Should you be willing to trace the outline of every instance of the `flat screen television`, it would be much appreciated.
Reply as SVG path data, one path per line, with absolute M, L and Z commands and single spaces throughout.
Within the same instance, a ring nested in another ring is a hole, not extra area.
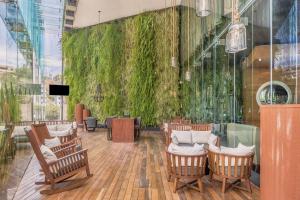
M 69 94 L 69 85 L 49 85 L 49 95 L 65 96 L 68 96 Z

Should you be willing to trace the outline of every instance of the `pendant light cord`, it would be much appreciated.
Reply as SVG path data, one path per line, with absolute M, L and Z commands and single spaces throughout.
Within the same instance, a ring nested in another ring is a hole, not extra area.
M 177 0 L 172 0 L 172 4 L 173 16 L 172 15 L 173 19 L 173 24 L 172 29 L 173 27 L 172 36 L 173 36 L 172 39 L 173 40 L 172 43 L 172 53 L 173 55 L 171 56 L 175 57 L 175 13 L 176 15 L 175 10 L 175 1 Z
M 232 23 L 234 23 L 238 21 L 240 17 L 239 15 L 238 8 L 238 0 L 232 0 Z
M 187 24 L 188 28 L 188 38 L 187 36 L 188 40 L 188 61 L 187 59 L 188 65 L 188 71 L 189 73 L 190 65 L 190 1 L 192 0 L 188 0 L 188 26 Z

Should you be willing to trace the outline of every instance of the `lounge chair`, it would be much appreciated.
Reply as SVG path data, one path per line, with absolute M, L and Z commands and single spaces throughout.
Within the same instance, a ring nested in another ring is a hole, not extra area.
M 42 124 L 32 124 L 31 126 L 32 130 L 37 136 L 42 144 L 45 144 L 45 139 L 51 139 L 55 136 L 51 136 L 48 129 L 46 124 L 44 123 L 40 123 Z M 81 140 L 81 138 L 77 136 L 77 132 L 72 130 L 72 132 L 66 135 L 62 136 L 56 136 L 60 139 L 61 145 L 61 147 L 65 147 L 71 145 L 76 144 L 81 146 L 82 145 Z
M 45 175 L 45 180 L 44 184 L 49 184 L 51 185 L 50 189 L 46 189 L 39 192 L 42 194 L 48 194 L 48 195 L 62 192 L 70 190 L 79 187 L 87 180 L 93 175 L 90 172 L 88 160 L 87 149 L 85 149 L 78 151 L 75 150 L 75 145 L 71 146 L 55 151 L 55 149 L 51 149 L 58 159 L 47 161 L 42 153 L 41 148 L 42 144 L 39 140 L 38 136 L 31 130 L 25 130 L 27 135 L 32 146 L 34 152 Z M 79 174 L 82 170 L 86 170 L 86 176 L 83 178 L 79 178 L 70 180 L 66 180 L 75 175 Z

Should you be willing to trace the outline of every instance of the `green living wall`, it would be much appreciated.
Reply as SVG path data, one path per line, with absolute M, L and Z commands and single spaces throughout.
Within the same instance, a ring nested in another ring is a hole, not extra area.
M 116 115 L 122 115 L 128 111 L 132 117 L 141 116 L 144 125 L 149 126 L 153 126 L 161 123 L 163 119 L 169 119 L 179 114 L 179 102 L 178 93 L 179 69 L 170 67 L 170 62 L 172 54 L 172 31 L 173 29 L 171 9 L 157 11 L 144 13 L 136 16 L 90 27 L 75 30 L 69 33 L 65 33 L 63 37 L 63 47 L 65 67 L 64 75 L 66 83 L 70 85 L 70 95 L 68 99 L 68 119 L 74 119 L 74 108 L 77 103 L 83 103 L 91 110 L 93 115 L 102 120 L 109 116 Z M 179 15 L 177 9 L 175 19 L 175 38 L 174 45 L 178 47 L 179 29 Z M 103 101 L 99 102 L 95 101 L 94 97 L 96 92 L 97 85 L 101 86 Z M 178 58 L 178 48 L 175 51 Z

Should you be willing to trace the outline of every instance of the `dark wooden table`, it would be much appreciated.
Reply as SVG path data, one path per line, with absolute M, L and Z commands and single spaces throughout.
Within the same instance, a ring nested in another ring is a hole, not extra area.
M 129 143 L 134 142 L 134 118 L 114 118 L 112 121 L 112 141 L 114 142 L 125 143 Z

